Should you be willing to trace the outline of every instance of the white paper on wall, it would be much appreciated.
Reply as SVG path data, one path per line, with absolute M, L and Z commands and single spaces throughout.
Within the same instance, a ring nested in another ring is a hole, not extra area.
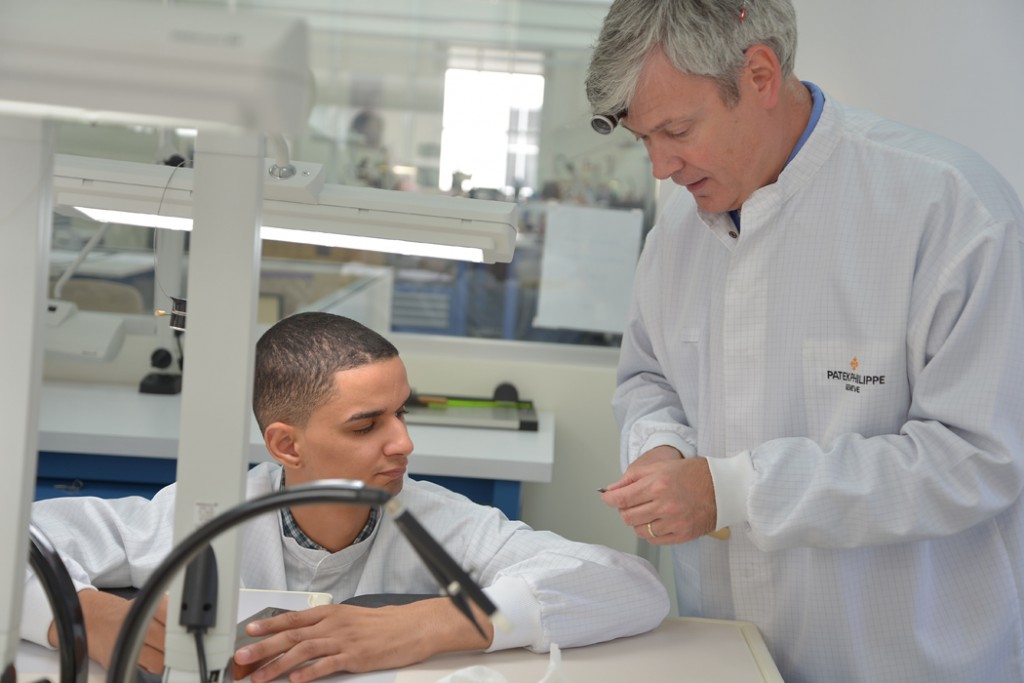
M 557 328 L 621 334 L 624 328 L 636 265 L 641 246 L 643 213 L 638 209 L 625 210 L 563 205 L 549 208 L 546 224 L 542 259 L 538 311 L 533 324 L 537 327 Z

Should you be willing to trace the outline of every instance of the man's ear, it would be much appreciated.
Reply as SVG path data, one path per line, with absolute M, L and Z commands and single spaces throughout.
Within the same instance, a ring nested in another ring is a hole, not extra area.
M 267 426 L 263 434 L 266 446 L 270 454 L 278 463 L 287 468 L 295 468 L 302 464 L 297 442 L 298 431 L 294 426 L 281 422 L 274 422 Z
M 745 81 L 749 86 L 753 86 L 752 90 L 763 108 L 770 109 L 775 107 L 778 102 L 779 92 L 783 81 L 781 65 L 774 51 L 765 45 L 753 45 L 746 51 L 746 64 L 741 80 Z

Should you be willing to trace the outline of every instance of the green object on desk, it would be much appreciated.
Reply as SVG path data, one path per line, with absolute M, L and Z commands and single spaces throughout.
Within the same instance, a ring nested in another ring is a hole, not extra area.
M 406 420 L 411 424 L 435 425 L 506 429 L 524 431 L 538 431 L 537 415 L 532 401 L 519 400 L 514 387 L 504 383 L 497 388 L 494 398 L 471 397 L 413 393 L 406 404 Z
M 413 400 L 418 401 L 418 407 L 422 407 L 442 409 L 449 407 L 478 407 L 485 408 L 496 407 L 521 408 L 533 408 L 532 402 L 528 401 L 510 402 L 512 401 L 501 401 L 490 399 L 450 398 L 435 396 L 415 396 Z

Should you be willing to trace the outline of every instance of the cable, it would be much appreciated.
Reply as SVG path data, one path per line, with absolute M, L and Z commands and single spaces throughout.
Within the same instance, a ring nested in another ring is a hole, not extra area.
M 48 539 L 38 527 L 30 525 L 29 563 L 43 586 L 54 615 L 60 658 L 61 683 L 87 683 L 89 664 L 87 640 L 83 610 L 73 582 L 62 560 Z
M 183 331 L 178 329 L 174 329 L 174 335 L 175 339 L 178 350 L 178 361 L 179 371 L 183 371 L 184 356 L 183 355 L 183 347 L 181 339 Z
M 206 631 L 201 629 L 194 632 L 200 677 L 200 683 L 209 683 L 209 677 L 207 667 L 204 643 L 203 637 Z
M 189 564 L 185 573 L 184 585 L 182 591 L 179 624 L 194 634 L 200 675 L 200 683 L 209 683 L 204 642 L 203 638 L 208 628 L 216 624 L 218 589 L 218 578 L 215 552 L 210 545 L 206 545 Z
M 184 158 L 181 162 L 173 166 L 161 193 L 155 215 L 159 216 L 166 194 L 175 174 L 180 168 L 187 167 L 188 160 Z M 154 259 L 156 258 L 157 250 L 157 243 L 160 237 L 160 230 L 153 227 L 153 249 Z M 171 298 L 171 295 L 167 294 L 161 282 L 155 279 L 155 285 L 165 297 Z

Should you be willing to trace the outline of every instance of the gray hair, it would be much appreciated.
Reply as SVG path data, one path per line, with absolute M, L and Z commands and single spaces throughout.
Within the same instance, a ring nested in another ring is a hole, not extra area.
M 683 73 L 713 78 L 726 105 L 732 108 L 739 100 L 738 77 L 744 65 L 746 49 L 754 45 L 765 45 L 774 51 L 781 64 L 783 77 L 787 78 L 793 74 L 797 39 L 796 16 L 791 0 L 615 0 L 605 19 L 593 53 L 586 80 L 586 93 L 595 114 L 620 114 L 626 110 L 635 93 L 641 71 L 652 49 L 660 46 L 672 64 Z

